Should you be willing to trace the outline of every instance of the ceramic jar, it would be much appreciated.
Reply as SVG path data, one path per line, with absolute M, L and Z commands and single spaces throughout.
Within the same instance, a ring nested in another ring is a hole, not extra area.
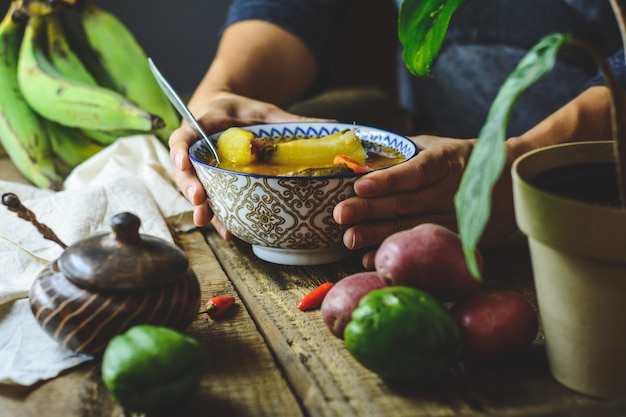
M 29 299 L 33 314 L 45 332 L 62 345 L 76 352 L 97 356 L 103 352 L 111 338 L 137 324 L 149 324 L 160 325 L 182 330 L 192 322 L 198 313 L 200 302 L 200 286 L 196 276 L 189 266 L 188 259 L 182 250 L 165 240 L 139 233 L 140 219 L 131 213 L 122 213 L 112 217 L 112 232 L 93 236 L 66 248 L 59 258 L 44 268 L 36 279 L 30 290 Z

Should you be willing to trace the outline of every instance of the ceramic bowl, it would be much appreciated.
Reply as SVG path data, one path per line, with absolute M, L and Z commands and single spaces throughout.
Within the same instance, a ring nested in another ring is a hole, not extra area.
M 190 158 L 197 174 L 206 191 L 210 205 L 216 217 L 233 235 L 250 244 L 255 255 L 266 261 L 289 265 L 311 265 L 329 263 L 343 258 L 349 253 L 341 240 L 346 227 L 335 223 L 332 216 L 333 208 L 339 202 L 354 195 L 353 184 L 361 174 L 309 177 L 292 177 L 263 175 L 235 172 L 215 167 L 204 161 L 210 160 L 210 148 L 200 139 L 190 147 Z M 366 150 L 372 151 L 380 144 L 397 150 L 408 160 L 417 154 L 417 146 L 406 137 L 376 128 L 349 124 L 320 122 L 295 122 L 289 123 L 254 125 L 244 127 L 259 137 L 302 137 L 323 136 L 355 127 L 357 137 L 366 142 Z M 215 143 L 221 132 L 209 136 Z

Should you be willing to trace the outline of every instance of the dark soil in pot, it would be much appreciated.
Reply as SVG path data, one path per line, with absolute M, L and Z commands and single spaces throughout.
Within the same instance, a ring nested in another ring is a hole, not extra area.
M 565 197 L 605 206 L 616 207 L 620 206 L 617 181 L 616 168 L 616 164 L 609 162 L 604 163 L 594 163 L 580 164 L 558 167 L 544 172 L 535 177 L 530 183 L 546 191 Z

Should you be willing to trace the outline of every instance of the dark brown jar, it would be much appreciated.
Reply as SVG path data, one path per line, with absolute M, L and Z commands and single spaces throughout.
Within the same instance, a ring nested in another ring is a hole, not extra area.
M 122 213 L 112 217 L 112 232 L 93 236 L 66 248 L 61 256 L 42 270 L 31 287 L 29 298 L 31 309 L 36 319 L 47 334 L 64 346 L 76 352 L 99 356 L 104 350 L 111 338 L 137 324 L 150 324 L 166 326 L 179 330 L 186 328 L 197 316 L 200 304 L 200 286 L 196 276 L 189 266 L 188 259 L 181 249 L 162 239 L 151 236 L 139 234 L 140 219 L 131 213 Z

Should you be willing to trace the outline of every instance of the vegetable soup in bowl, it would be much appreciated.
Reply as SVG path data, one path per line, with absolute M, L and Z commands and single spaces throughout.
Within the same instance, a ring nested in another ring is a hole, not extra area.
M 293 122 L 256 125 L 230 129 L 208 136 L 216 146 L 221 162 L 217 164 L 206 143 L 200 139 L 190 147 L 189 154 L 195 170 L 206 191 L 210 206 L 218 220 L 236 237 L 251 244 L 254 254 L 265 261 L 289 265 L 311 265 L 328 263 L 340 260 L 349 254 L 341 239 L 347 226 L 336 224 L 332 216 L 335 204 L 354 195 L 353 184 L 357 178 L 372 170 L 383 169 L 410 159 L 418 153 L 415 143 L 404 136 L 376 128 L 342 123 L 318 122 Z

